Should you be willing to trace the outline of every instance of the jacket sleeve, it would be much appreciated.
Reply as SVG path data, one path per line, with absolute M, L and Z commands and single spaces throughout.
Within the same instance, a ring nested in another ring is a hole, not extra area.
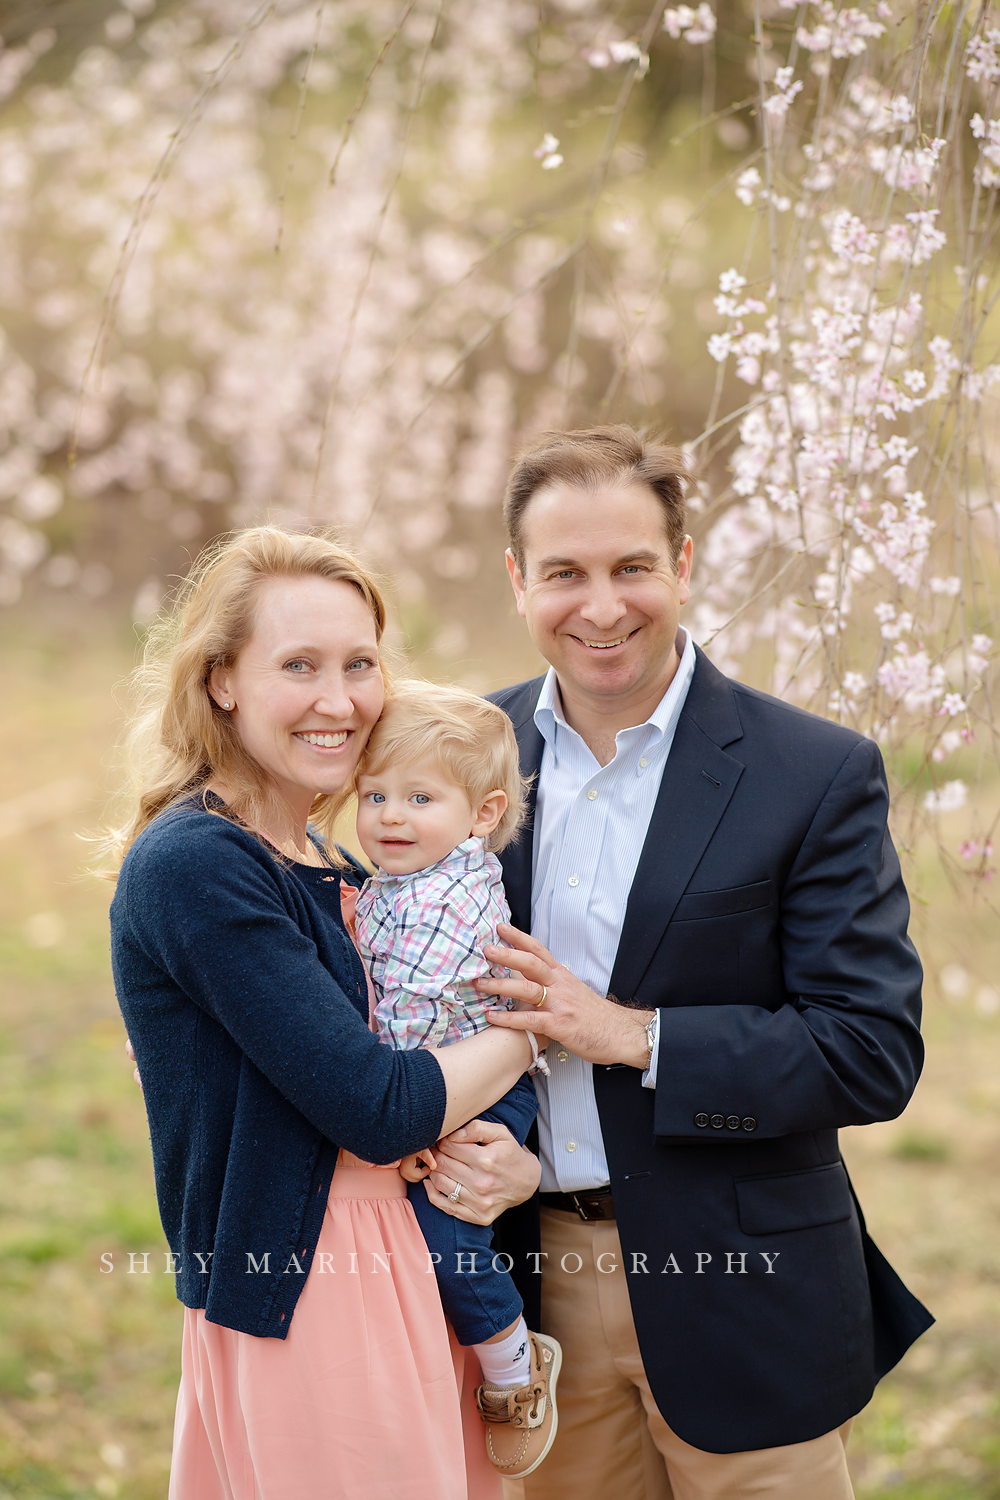
M 280 882 L 271 855 L 224 819 L 214 819 L 166 831 L 134 849 L 120 879 L 119 894 L 133 943 L 199 1008 L 224 1028 L 255 1067 L 326 1137 L 371 1162 L 389 1163 L 439 1137 L 447 1094 L 440 1069 L 431 1051 L 398 1052 L 379 1042 L 325 965 Z
M 733 1141 L 730 1131 L 696 1123 L 696 1116 L 740 1117 L 739 1139 L 773 1137 L 896 1118 L 906 1106 L 919 1076 L 924 1053 L 919 1032 L 922 969 L 906 930 L 910 908 L 887 825 L 888 791 L 878 747 L 866 739 L 854 746 L 827 789 L 785 881 L 780 898 L 779 937 L 787 998 L 773 1010 L 753 1005 L 728 1004 L 661 1008 L 654 1127 L 657 1138 Z

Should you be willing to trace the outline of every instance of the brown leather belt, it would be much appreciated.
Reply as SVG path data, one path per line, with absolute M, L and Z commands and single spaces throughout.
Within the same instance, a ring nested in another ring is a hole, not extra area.
M 552 1192 L 541 1192 L 538 1198 L 543 1207 L 575 1213 L 585 1222 L 607 1221 L 615 1219 L 615 1210 L 610 1185 L 600 1188 L 572 1193 Z

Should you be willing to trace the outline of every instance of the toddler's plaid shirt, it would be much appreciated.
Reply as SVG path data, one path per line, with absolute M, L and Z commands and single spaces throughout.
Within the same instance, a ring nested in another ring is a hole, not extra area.
M 510 921 L 498 858 L 484 849 L 480 838 L 470 838 L 456 847 L 444 860 L 412 874 L 395 876 L 380 870 L 364 885 L 356 906 L 356 930 L 361 952 L 376 990 L 375 1018 L 379 1036 L 400 1050 L 455 1042 L 487 1027 L 486 1011 L 502 1001 L 476 993 L 472 980 L 489 974 L 508 978 L 509 969 L 486 964 L 481 945 L 497 941 L 497 923 Z

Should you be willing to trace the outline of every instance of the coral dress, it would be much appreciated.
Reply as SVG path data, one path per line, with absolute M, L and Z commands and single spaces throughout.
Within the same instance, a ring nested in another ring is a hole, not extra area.
M 489 1463 L 473 1392 L 481 1377 L 474 1353 L 459 1346 L 445 1320 L 427 1250 L 406 1195 L 406 1184 L 395 1169 L 373 1168 L 342 1152 L 335 1172 L 316 1253 L 285 1340 L 259 1338 L 207 1322 L 202 1310 L 186 1309 L 169 1500 L 360 1500 L 382 1495 L 398 1500 L 500 1500 L 501 1479 Z
M 487 1458 L 483 1426 L 474 1401 L 481 1375 L 474 1351 L 460 1347 L 445 1319 L 427 1248 L 406 1195 L 406 1184 L 394 1167 L 378 1169 L 341 1150 L 312 1264 L 285 1339 L 259 1338 L 206 1321 L 204 1311 L 185 1308 L 181 1373 L 168 1500 L 362 1500 L 383 1496 L 398 1500 L 501 1500 L 501 1479 Z M 344 901 L 348 930 L 353 912 Z

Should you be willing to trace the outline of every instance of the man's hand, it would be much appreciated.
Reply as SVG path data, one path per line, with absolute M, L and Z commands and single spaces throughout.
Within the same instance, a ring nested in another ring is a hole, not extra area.
M 503 1124 L 474 1120 L 438 1142 L 435 1151 L 437 1166 L 424 1181 L 429 1201 L 446 1213 L 472 1223 L 488 1225 L 508 1208 L 527 1200 L 537 1188 L 540 1176 L 540 1163 L 533 1153 L 521 1147 Z M 458 1200 L 451 1199 L 457 1185 L 461 1189 Z
M 480 978 L 475 984 L 481 995 L 494 994 L 528 1002 L 532 1009 L 512 1011 L 498 1009 L 487 1012 L 490 1023 L 511 1029 L 528 1030 L 553 1038 L 584 1060 L 600 1064 L 624 1063 L 644 1070 L 650 1058 L 645 1027 L 655 1012 L 624 1007 L 594 992 L 562 965 L 537 940 L 504 923 L 497 929 L 506 946 L 485 945 L 483 951 L 490 964 L 503 965 L 514 971 L 511 979 Z

